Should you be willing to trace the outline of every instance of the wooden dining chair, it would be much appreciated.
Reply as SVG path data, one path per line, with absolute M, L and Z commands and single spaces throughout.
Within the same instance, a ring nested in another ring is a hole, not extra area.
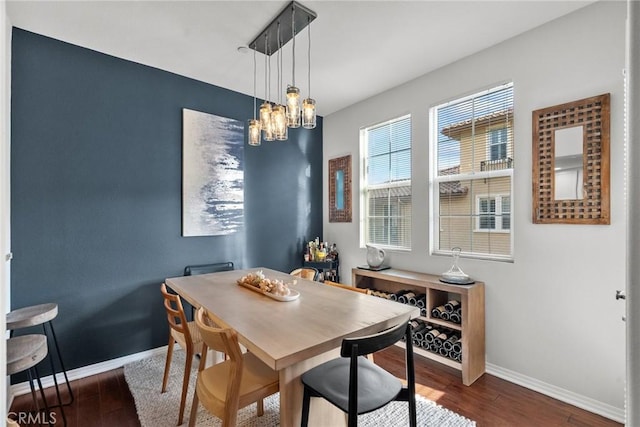
M 189 422 L 189 427 L 195 426 L 198 406 L 200 402 L 209 412 L 222 420 L 222 427 L 230 427 L 236 425 L 237 414 L 238 410 L 257 401 L 257 415 L 261 417 L 264 413 L 263 399 L 279 391 L 279 374 L 266 365 L 252 353 L 242 353 L 238 342 L 237 333 L 213 314 L 206 312 L 202 307 L 197 310 L 195 321 L 204 341 L 203 354 L 200 362 L 199 369 Z M 224 352 L 229 356 L 228 360 L 206 368 L 206 354 L 208 349 Z
M 303 374 L 301 378 L 304 388 L 301 426 L 308 426 L 310 401 L 311 397 L 321 397 L 348 414 L 348 427 L 357 427 L 357 416 L 380 408 L 393 401 L 408 401 L 410 427 L 416 427 L 415 378 L 411 329 L 408 319 L 397 326 L 379 333 L 369 336 L 343 339 L 341 350 L 341 358 L 331 360 L 313 368 Z M 405 361 L 407 376 L 407 386 L 403 387 L 402 382 L 393 375 L 364 357 L 360 357 L 386 348 L 400 341 L 404 336 L 406 340 Z
M 370 293 L 368 289 L 360 288 L 336 282 L 325 280 L 323 283 L 326 285 L 328 285 L 339 288 L 348 290 L 365 294 L 369 294 Z
M 316 268 L 310 267 L 307 267 L 303 268 L 297 268 L 290 272 L 290 275 L 310 280 L 317 280 L 319 276 L 319 272 Z
M 194 322 L 187 322 L 180 297 L 178 295 L 169 293 L 164 282 L 161 286 L 161 292 L 163 296 L 165 309 L 170 329 L 169 334 L 168 348 L 161 392 L 164 393 L 166 390 L 175 341 L 186 353 L 182 391 L 177 425 L 183 424 L 183 415 L 185 406 L 193 356 L 198 353 L 202 354 L 203 343 L 199 331 Z

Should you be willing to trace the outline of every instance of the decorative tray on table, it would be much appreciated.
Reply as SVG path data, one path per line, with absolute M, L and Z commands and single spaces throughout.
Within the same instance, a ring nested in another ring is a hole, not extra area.
M 285 284 L 283 281 L 275 279 L 269 279 L 265 277 L 261 270 L 255 273 L 250 273 L 237 280 L 237 284 L 264 295 L 275 300 L 286 302 L 295 300 L 299 298 L 300 294 L 298 291 L 289 288 L 289 285 L 295 285 L 297 281 L 293 280 L 291 284 Z

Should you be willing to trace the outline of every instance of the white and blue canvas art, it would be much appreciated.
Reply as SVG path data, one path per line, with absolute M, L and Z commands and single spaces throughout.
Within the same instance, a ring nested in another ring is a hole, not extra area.
M 225 235 L 237 232 L 243 226 L 244 206 L 244 127 L 241 121 L 183 108 L 183 213 L 182 236 L 204 236 Z

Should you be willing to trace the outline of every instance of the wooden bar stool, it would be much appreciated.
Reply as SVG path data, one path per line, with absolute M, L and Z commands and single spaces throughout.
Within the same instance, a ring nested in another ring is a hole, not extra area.
M 31 334 L 9 338 L 6 343 L 7 363 L 7 375 L 11 375 L 27 371 L 29 380 L 32 397 L 38 416 L 40 418 L 40 410 L 34 384 L 34 377 L 37 382 L 44 407 L 44 417 L 39 419 L 41 424 L 44 419 L 49 426 L 56 423 L 56 419 L 51 416 L 37 368 L 37 364 L 47 356 L 48 352 L 47 337 L 41 334 Z M 60 399 L 59 393 L 57 393 L 58 403 L 65 427 L 67 425 L 66 420 Z
M 48 325 L 55 348 L 59 363 L 64 376 L 69 396 L 69 401 L 61 404 L 64 405 L 71 405 L 74 400 L 74 396 L 63 361 L 52 322 L 53 319 L 57 317 L 58 311 L 58 305 L 55 303 L 46 303 L 44 304 L 36 305 L 22 308 L 12 311 L 6 315 L 6 327 L 10 332 L 10 336 L 13 337 L 14 331 L 18 329 L 41 325 L 45 336 L 49 336 L 46 325 Z M 58 382 L 56 376 L 56 372 L 52 351 L 48 352 L 54 382 L 59 403 L 61 402 Z

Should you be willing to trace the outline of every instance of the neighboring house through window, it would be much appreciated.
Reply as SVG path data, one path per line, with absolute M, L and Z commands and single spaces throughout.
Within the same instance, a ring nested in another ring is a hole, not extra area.
M 375 125 L 361 130 L 361 150 L 363 162 L 361 184 L 362 201 L 360 210 L 362 218 L 361 243 L 400 249 L 411 249 L 411 211 L 412 207 L 411 184 L 411 116 L 405 116 Z
M 431 253 L 449 253 L 453 247 L 461 247 L 463 256 L 510 260 L 513 254 L 513 232 L 511 215 L 514 159 L 513 154 L 513 85 L 509 83 L 433 107 L 431 111 L 431 128 L 430 151 L 433 162 L 431 178 Z

